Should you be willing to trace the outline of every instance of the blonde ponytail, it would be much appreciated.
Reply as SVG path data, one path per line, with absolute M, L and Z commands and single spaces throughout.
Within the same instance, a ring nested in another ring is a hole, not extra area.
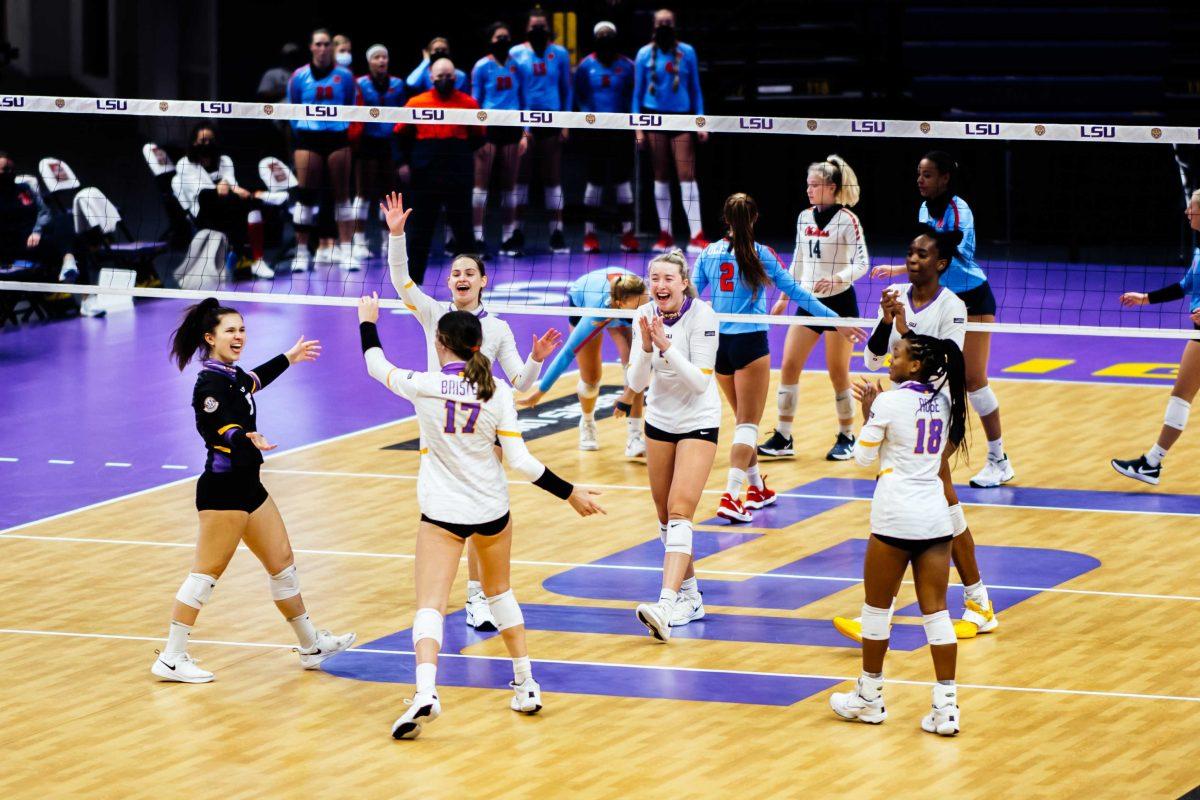
M 808 173 L 820 175 L 826 182 L 834 183 L 836 190 L 834 198 L 835 203 L 848 207 L 852 207 L 858 203 L 861 195 L 858 178 L 853 170 L 843 158 L 835 154 L 830 154 L 824 162 L 815 162 L 809 166 Z

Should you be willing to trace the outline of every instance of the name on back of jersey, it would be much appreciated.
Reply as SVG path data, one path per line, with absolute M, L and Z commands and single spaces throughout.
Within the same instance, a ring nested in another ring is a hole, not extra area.
M 919 399 L 918 409 L 918 413 L 925 413 L 938 414 L 941 412 L 940 403 L 940 395 L 934 395 Z

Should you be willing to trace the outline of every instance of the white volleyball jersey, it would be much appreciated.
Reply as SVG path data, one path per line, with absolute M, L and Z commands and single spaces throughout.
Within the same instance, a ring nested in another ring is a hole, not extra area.
M 944 450 L 948 444 L 950 416 L 950 398 L 945 392 L 936 392 L 928 385 L 916 382 L 906 382 L 877 396 L 872 405 L 869 418 L 861 430 L 854 451 L 856 461 L 865 466 L 879 458 L 879 472 L 871 505 L 870 520 L 872 533 L 906 539 L 932 539 L 953 534 L 948 508 L 939 474 Z
M 804 288 L 820 297 L 827 297 L 842 293 L 869 270 L 869 257 L 861 223 L 855 214 L 847 208 L 839 207 L 823 228 L 817 217 L 824 218 L 813 206 L 801 212 L 797 221 L 796 239 L 792 265 L 793 278 Z M 817 281 L 828 278 L 836 280 L 838 285 L 831 290 L 816 292 Z
M 913 305 L 911 284 L 893 284 L 884 291 L 897 292 L 904 307 L 907 327 L 915 334 L 953 341 L 962 350 L 964 342 L 967 312 L 965 304 L 958 296 L 944 287 L 940 287 L 933 300 L 918 308 Z M 869 341 L 864 353 L 864 363 L 868 369 L 874 371 L 882 368 L 893 344 L 902 336 L 893 324 L 886 353 L 873 353 Z M 883 312 L 879 310 L 877 325 L 881 324 Z
M 420 512 L 437 521 L 461 524 L 477 524 L 496 520 L 509 511 L 509 496 L 504 469 L 494 453 L 494 444 L 499 436 L 521 439 L 513 393 L 507 384 L 497 380 L 495 394 L 487 402 L 477 399 L 474 386 L 461 377 L 462 363 L 451 363 L 436 372 L 421 372 L 392 367 L 383 379 L 391 390 L 413 403 L 420 427 L 421 456 L 417 487 Z
M 700 430 L 719 429 L 722 410 L 720 396 L 713 374 L 719 339 L 719 320 L 709 304 L 699 299 L 686 299 L 682 314 L 669 325 L 664 323 L 664 331 L 671 344 L 665 353 L 656 349 L 647 355 L 642 349 L 640 325 L 634 320 L 630 370 L 649 364 L 648 390 L 644 415 L 646 423 L 666 432 L 677 434 Z M 652 320 L 659 312 L 654 301 L 638 307 L 637 314 Z

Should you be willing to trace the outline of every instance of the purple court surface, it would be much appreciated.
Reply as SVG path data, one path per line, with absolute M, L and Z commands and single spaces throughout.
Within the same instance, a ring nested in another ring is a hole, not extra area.
M 180 375 L 167 361 L 167 341 L 186 303 L 172 300 L 142 300 L 132 313 L 25 325 L 0 331 L 0 407 L 5 422 L 0 454 L 0 530 L 198 474 L 205 458 L 189 407 L 195 367 Z M 405 417 L 412 409 L 369 379 L 362 364 L 354 309 L 275 304 L 246 304 L 249 354 L 243 366 L 252 367 L 290 346 L 300 334 L 324 342 L 321 360 L 289 369 L 260 399 L 260 426 L 281 452 Z M 1115 302 L 1121 291 L 1152 289 L 1180 279 L 1182 269 L 995 262 L 987 264 L 1004 322 L 1182 328 L 1190 325 L 1180 303 L 1125 311 Z M 991 375 L 1036 380 L 1099 381 L 1170 386 L 1183 342 L 1171 340 L 1004 334 L 992 342 Z M 642 271 L 648 255 L 578 255 L 491 261 L 490 298 L 499 303 L 565 306 L 565 287 L 571 276 L 614 263 Z M 346 275 L 334 269 L 229 287 L 276 294 L 353 296 L 373 290 L 394 298 L 384 266 L 377 261 L 365 272 Z M 423 366 L 425 349 L 419 326 L 407 315 L 384 318 L 381 332 L 390 358 L 401 365 Z M 534 334 L 552 325 L 566 332 L 564 317 L 507 316 L 523 352 Z M 857 286 L 864 315 L 873 316 L 884 282 L 864 278 Z M 444 263 L 434 262 L 425 283 L 444 297 Z M 778 366 L 784 329 L 776 325 L 771 332 L 773 363 Z M 1186 514 L 1194 509 L 1190 497 L 1169 502 Z M 1030 496 L 1016 504 L 1038 504 L 1044 500 Z M 810 366 L 821 367 L 819 349 Z M 616 358 L 607 342 L 606 358 Z

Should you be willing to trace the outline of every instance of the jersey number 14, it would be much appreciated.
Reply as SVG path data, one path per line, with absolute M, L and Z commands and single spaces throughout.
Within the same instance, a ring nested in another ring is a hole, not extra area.
M 809 239 L 807 243 L 809 252 L 808 254 L 810 258 L 821 259 L 821 244 L 819 240 L 813 239 Z
M 469 434 L 474 433 L 476 423 L 482 406 L 478 403 L 458 403 L 452 400 L 445 401 L 446 415 L 444 433 L 451 434 L 464 433 Z M 468 412 L 467 418 L 461 429 L 457 429 L 457 412 L 459 407 Z

